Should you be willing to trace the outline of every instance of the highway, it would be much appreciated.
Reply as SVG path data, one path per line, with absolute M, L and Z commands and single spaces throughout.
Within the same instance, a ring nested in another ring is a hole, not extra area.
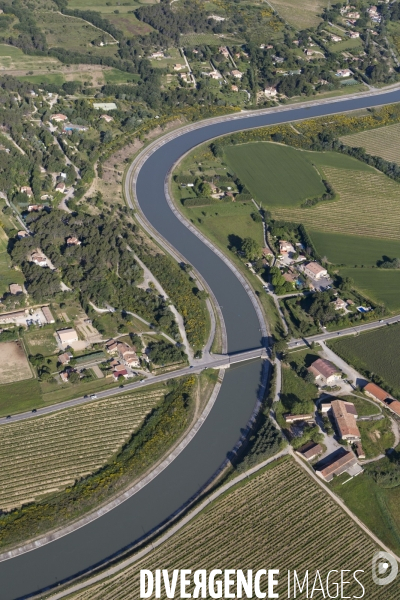
M 0 564 L 1 600 L 15 600 L 55 586 L 116 556 L 168 520 L 213 477 L 238 441 L 258 404 L 258 393 L 261 374 L 260 361 L 248 361 L 226 370 L 221 388 L 213 407 L 193 438 L 168 466 L 134 495 L 108 512 L 99 511 L 98 518 L 83 526 L 48 536 L 28 548 L 21 548 L 5 556 Z M 228 353 L 239 353 L 248 348 L 258 348 L 269 343 L 264 337 L 265 324 L 260 322 L 254 295 L 243 283 L 226 257 L 221 257 L 212 245 L 203 240 L 171 210 L 166 193 L 165 183 L 174 164 L 190 149 L 210 139 L 236 131 L 386 104 L 400 101 L 400 89 L 395 89 L 336 99 L 316 100 L 300 105 L 285 106 L 252 113 L 240 113 L 189 125 L 167 135 L 144 150 L 135 176 L 134 189 L 141 212 L 139 216 L 152 230 L 154 235 L 173 248 L 191 264 L 211 289 L 221 309 L 226 328 Z
M 313 342 L 319 342 L 338 338 L 339 336 L 358 335 L 363 332 L 369 331 L 397 323 L 400 323 L 400 315 L 394 315 L 396 316 L 384 318 L 379 320 L 343 329 L 339 331 L 329 332 L 328 331 L 311 336 L 291 340 L 288 344 L 288 348 L 291 349 L 297 347 L 311 344 Z
M 220 369 L 224 369 L 239 363 L 263 357 L 266 358 L 266 353 L 264 348 L 260 347 L 255 349 L 237 353 L 224 355 L 209 355 L 206 359 L 194 360 L 192 365 L 181 369 L 131 383 L 126 383 L 111 389 L 97 392 L 91 395 L 83 396 L 35 410 L 17 414 L 18 415 L 0 418 L 0 425 L 5 425 L 50 414 L 98 400 L 103 399 L 156 384 L 187 375 L 200 372 L 207 368 Z

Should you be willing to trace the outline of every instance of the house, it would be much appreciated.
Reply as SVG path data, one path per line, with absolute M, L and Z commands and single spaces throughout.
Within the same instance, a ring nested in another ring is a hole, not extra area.
M 150 58 L 155 59 L 160 58 L 164 58 L 165 56 L 163 51 L 159 51 L 152 53 L 150 56 Z
M 127 344 L 122 342 L 118 342 L 118 353 L 121 359 L 127 365 L 131 367 L 136 367 L 140 366 L 140 362 L 138 357 L 134 349 Z
M 33 194 L 32 190 L 30 186 L 23 186 L 20 188 L 20 192 L 26 194 L 29 198 L 33 196 Z
M 59 122 L 63 122 L 67 120 L 68 118 L 67 116 L 63 114 L 57 113 L 58 114 L 51 115 L 50 119 L 53 121 Z
M 297 421 L 304 421 L 308 422 L 314 420 L 314 415 L 312 414 L 299 414 L 297 415 L 289 414 L 288 413 L 283 415 L 286 423 L 293 423 Z
M 231 75 L 236 78 L 239 79 L 241 79 L 243 77 L 243 73 L 240 71 L 236 69 L 235 69 L 231 71 Z
M 219 46 L 219 51 L 225 58 L 229 58 L 229 52 L 226 46 L 221 46 L 220 48 Z
M 112 117 L 108 115 L 104 114 L 99 117 L 108 123 L 112 122 L 113 121 L 113 117 Z
M 117 353 L 118 349 L 118 342 L 117 342 L 113 339 L 111 339 L 107 341 L 105 345 L 106 349 L 109 354 L 113 354 Z
M 321 412 L 323 415 L 328 413 L 331 409 L 331 403 L 321 403 L 320 408 Z
M 363 388 L 363 392 L 368 396 L 380 402 L 385 403 L 389 400 L 391 400 L 394 398 L 392 396 L 374 383 L 369 383 Z
M 116 103 L 112 102 L 108 103 L 93 103 L 93 108 L 97 110 L 101 110 L 100 109 L 104 111 L 116 110 L 118 108 L 117 107 Z
M 48 266 L 48 262 L 47 257 L 46 257 L 38 252 L 34 252 L 31 256 L 31 262 L 35 263 L 37 265 L 42 267 L 46 267 Z
M 23 289 L 21 285 L 17 284 L 10 284 L 9 286 L 9 290 L 10 294 L 14 295 L 18 295 L 23 293 Z
M 349 35 L 351 39 L 355 39 L 360 37 L 360 33 L 355 31 L 352 31 L 347 34 Z
M 64 383 L 68 382 L 69 378 L 69 372 L 65 371 L 60 373 L 60 377 L 63 383 L 64 381 Z
M 28 212 L 39 212 L 44 209 L 44 205 L 40 205 L 37 204 L 33 205 L 29 205 L 28 208 Z
M 361 436 L 356 422 L 357 414 L 355 407 L 353 403 L 340 400 L 333 400 L 331 404 L 332 408 L 332 416 L 337 427 L 340 439 L 351 441 L 355 441 L 360 440 Z
M 288 252 L 294 253 L 295 251 L 294 247 L 291 243 L 284 240 L 280 240 L 279 243 L 279 253 L 281 254 L 290 253 Z
M 361 442 L 357 441 L 354 445 L 354 448 L 358 458 L 361 459 L 365 459 L 366 457 L 365 452 L 364 452 L 362 447 Z
M 347 299 L 346 302 L 348 306 L 354 306 L 355 304 L 351 299 Z
M 66 186 L 64 182 L 60 182 L 55 186 L 55 190 L 58 192 L 64 193 L 66 188 Z
M 399 416 L 400 416 L 400 402 L 397 400 L 388 400 L 385 402 L 389 409 L 393 412 Z
M 356 458 L 352 452 L 348 451 L 344 451 L 338 458 L 335 457 L 336 453 L 334 453 L 332 461 L 322 468 L 316 470 L 316 474 L 324 480 L 324 481 L 329 482 L 333 479 L 334 475 L 339 475 L 347 471 L 352 467 L 354 467 L 357 463 Z
M 314 376 L 317 383 L 322 383 L 325 385 L 330 385 L 336 381 L 341 379 L 341 372 L 334 364 L 329 361 L 325 359 L 319 358 L 311 364 L 308 370 Z
M 222 22 L 225 21 L 225 18 L 217 15 L 211 15 L 206 18 L 214 20 L 218 22 Z
M 376 6 L 372 6 L 368 8 L 367 11 L 370 17 L 378 15 L 377 7 Z
M 314 53 L 312 50 L 306 49 L 305 48 L 304 53 L 307 55 L 305 56 L 312 57 Z
M 349 12 L 347 15 L 348 18 L 350 19 L 354 19 L 356 20 L 360 18 L 360 13 L 358 12 Z
M 20 230 L 22 231 L 18 231 L 17 235 L 18 239 L 23 239 L 21 238 L 29 237 L 29 233 L 26 231 L 24 230 Z
M 210 78 L 217 80 L 222 79 L 222 78 L 221 74 L 217 71 L 212 71 L 208 74 Z
M 334 34 L 333 35 L 332 33 L 331 38 L 333 42 L 338 42 L 342 41 L 342 38 L 341 37 Z
M 323 452 L 323 449 L 321 445 L 316 443 L 312 441 L 308 442 L 297 450 L 296 452 L 301 456 L 307 460 L 311 460 Z
M 45 306 L 43 307 L 42 308 L 42 312 L 48 324 L 52 324 L 55 323 L 55 320 L 49 308 L 50 307 Z
M 66 242 L 67 244 L 67 246 L 77 246 L 81 245 L 82 242 L 76 237 L 74 236 L 70 236 L 72 237 L 67 238 Z
M 341 310 L 345 309 L 347 305 L 346 301 L 340 298 L 338 298 L 330 304 L 334 305 L 333 306 L 335 310 Z
M 58 362 L 63 365 L 65 365 L 69 364 L 70 360 L 71 360 L 72 356 L 70 353 L 66 352 L 58 356 Z
M 289 272 L 285 273 L 282 274 L 282 275 L 285 281 L 292 284 L 294 287 L 297 279 L 297 278 L 293 273 Z
M 238 92 L 239 90 L 238 86 L 236 85 L 231 85 L 231 90 L 235 92 Z
M 66 328 L 68 329 L 59 330 L 56 332 L 58 336 L 59 340 L 62 345 L 68 345 L 79 340 L 77 332 L 74 329 L 70 328 Z
M 185 68 L 185 65 L 183 65 L 179 63 L 178 63 L 173 66 L 173 67 L 175 71 L 177 71 L 181 70 Z
M 264 95 L 267 97 L 276 97 L 277 95 L 277 91 L 275 87 L 266 87 L 264 90 Z
M 327 270 L 317 263 L 315 262 L 310 262 L 304 266 L 304 272 L 309 278 L 318 280 L 323 277 L 327 277 L 328 273 Z
M 42 200 L 48 200 L 50 199 L 51 201 L 52 197 L 50 194 L 49 194 L 44 194 L 39 198 Z
M 341 77 L 343 78 L 348 77 L 352 75 L 352 71 L 349 69 L 339 69 L 338 71 L 337 69 L 336 75 L 337 77 Z

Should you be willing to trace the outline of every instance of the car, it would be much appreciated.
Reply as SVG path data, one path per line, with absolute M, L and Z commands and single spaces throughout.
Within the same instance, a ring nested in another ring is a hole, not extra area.
M 189 368 L 191 369 L 194 368 L 192 364 Z
M 337 332 L 337 335 L 340 335 L 340 332 Z
M 11 419 L 11 415 L 7 415 L 6 418 L 7 419 Z
M 384 323 L 384 320 L 381 319 L 379 322 L 380 323 Z
M 118 387 L 120 388 L 124 388 L 124 385 L 123 384 Z
M 38 410 L 34 408 L 33 410 L 32 408 L 32 413 L 36 413 L 37 411 Z
M 90 394 L 90 399 L 92 399 L 93 400 L 98 398 L 96 394 L 92 394 L 91 396 Z
M 86 395 L 85 394 L 84 399 L 86 399 L 90 396 Z

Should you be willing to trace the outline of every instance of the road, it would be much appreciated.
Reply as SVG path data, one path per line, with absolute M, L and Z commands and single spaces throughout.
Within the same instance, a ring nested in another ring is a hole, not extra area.
M 227 370 L 216 401 L 194 437 L 167 467 L 135 494 L 112 510 L 79 529 L 73 527 L 61 537 L 55 536 L 36 542 L 29 552 L 22 548 L 10 554 L 0 565 L 0 575 L 2 583 L 2 600 L 14 600 L 56 585 L 116 555 L 169 519 L 212 478 L 237 442 L 259 403 L 258 390 L 260 379 L 260 367 L 258 362 L 250 361 L 242 366 Z M 169 134 L 149 145 L 136 162 L 135 194 L 142 212 L 139 216 L 162 242 L 168 244 L 199 272 L 216 297 L 225 323 L 229 354 L 268 343 L 268 339 L 263 339 L 265 324 L 259 321 L 256 301 L 252 291 L 234 270 L 227 257 L 219 255 L 215 248 L 184 223 L 171 209 L 165 187 L 171 169 L 181 156 L 194 147 L 212 138 L 245 129 L 299 120 L 400 101 L 400 85 L 396 84 L 390 92 L 380 90 L 338 99 L 316 100 L 306 103 L 220 117 L 189 125 Z
M 363 332 L 369 331 L 400 322 L 400 315 L 396 315 L 394 316 L 385 318 L 375 321 L 351 327 L 338 331 L 322 333 L 292 340 L 288 344 L 288 348 L 292 349 L 299 346 L 308 345 L 315 341 L 316 343 L 332 339 L 336 339 L 340 336 L 354 335 L 358 335 Z

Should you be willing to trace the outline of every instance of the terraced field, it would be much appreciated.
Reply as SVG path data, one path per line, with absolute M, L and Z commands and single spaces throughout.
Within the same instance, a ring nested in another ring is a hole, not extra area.
M 70 409 L 55 414 L 0 427 L 0 460 L 2 467 L 2 475 L 0 483 L 0 507 L 4 510 L 8 510 L 48 493 L 63 489 L 80 477 L 89 474 L 106 463 L 122 446 L 142 423 L 144 418 L 164 396 L 163 388 L 152 391 L 128 394 Z
M 344 136 L 340 139 L 346 144 L 353 147 L 363 147 L 369 154 L 382 157 L 386 160 L 400 164 L 400 123 L 351 135 Z
M 280 569 L 279 584 L 274 591 L 279 593 L 279 597 L 287 597 L 287 570 L 295 569 L 304 576 L 306 570 L 311 568 L 312 580 L 316 569 L 325 574 L 331 569 L 364 569 L 364 573 L 359 574 L 369 600 L 382 598 L 382 589 L 372 583 L 370 571 L 371 558 L 376 550 L 375 544 L 354 523 L 322 489 L 318 486 L 291 460 L 285 460 L 244 483 L 218 499 L 196 518 L 162 545 L 108 580 L 96 584 L 74 595 L 74 600 L 122 600 L 139 597 L 139 569 L 168 569 L 170 576 L 173 569 L 250 569 L 255 570 L 269 568 Z M 384 600 L 393 600 L 399 598 L 400 585 L 396 581 L 385 587 Z M 362 592 L 358 585 L 349 584 L 346 588 L 347 597 L 359 596 Z M 261 578 L 261 591 L 266 592 L 265 578 Z M 315 597 L 323 597 L 321 591 Z M 188 586 L 187 592 L 194 591 Z M 161 597 L 165 598 L 162 587 Z
M 324 166 L 323 171 L 335 190 L 340 196 L 339 200 L 321 203 L 311 208 L 304 209 L 298 208 L 279 208 L 271 207 L 273 218 L 299 222 L 313 230 L 397 240 L 400 226 L 400 185 L 379 172 L 368 169 L 368 171 L 353 171 Z

